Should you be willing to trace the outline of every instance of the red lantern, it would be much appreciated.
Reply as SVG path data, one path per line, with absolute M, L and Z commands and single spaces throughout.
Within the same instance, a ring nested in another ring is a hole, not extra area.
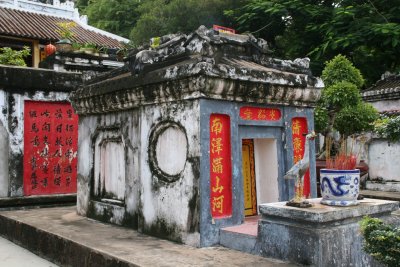
M 56 49 L 56 47 L 52 44 L 51 43 L 45 46 L 45 52 L 47 56 L 51 55 L 51 54 L 55 53 Z

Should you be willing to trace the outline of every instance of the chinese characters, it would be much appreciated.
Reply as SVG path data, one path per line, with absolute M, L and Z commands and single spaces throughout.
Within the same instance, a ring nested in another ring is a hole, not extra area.
M 243 120 L 270 121 L 277 121 L 281 119 L 281 111 L 278 109 L 269 108 L 249 107 L 243 107 L 241 108 L 240 109 L 240 116 Z
M 210 115 L 210 199 L 210 204 L 212 217 L 215 218 L 230 216 L 232 211 L 231 174 L 231 159 L 230 136 L 230 119 L 228 115 L 215 114 Z
M 308 131 L 307 122 L 306 118 L 300 117 L 296 117 L 292 119 L 291 129 L 292 133 L 293 156 L 294 164 L 295 164 L 304 157 L 304 153 L 306 139 L 305 141 L 305 135 Z M 309 171 L 307 171 L 304 177 L 304 183 L 303 194 L 307 197 L 310 192 L 310 190 Z
M 58 193 L 72 193 L 76 192 L 76 183 L 77 161 L 76 163 L 78 118 L 69 103 L 53 102 L 25 101 L 24 124 L 24 191 L 25 195 L 55 194 Z

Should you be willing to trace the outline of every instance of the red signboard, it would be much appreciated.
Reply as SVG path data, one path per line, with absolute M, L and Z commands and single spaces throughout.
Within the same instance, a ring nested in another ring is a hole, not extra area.
M 292 119 L 292 136 L 294 156 L 294 163 L 296 163 L 303 158 L 305 150 L 305 143 L 306 139 L 305 134 L 309 133 L 308 132 L 307 122 L 306 118 L 301 117 L 297 117 Z M 309 171 L 308 169 L 304 176 L 303 195 L 306 197 L 308 197 L 310 193 L 310 178 Z
M 232 216 L 232 184 L 231 161 L 230 120 L 229 115 L 215 114 L 210 115 L 210 193 L 210 201 L 212 217 L 215 218 L 220 218 Z
M 230 28 L 225 27 L 217 25 L 213 25 L 213 30 L 220 32 L 225 33 L 235 34 L 235 30 Z
M 72 107 L 69 103 L 63 102 L 53 102 L 25 101 L 24 118 L 24 195 L 34 195 L 72 193 L 76 193 L 77 185 L 76 181 L 77 171 L 77 161 L 78 123 L 78 117 L 74 112 Z
M 240 117 L 245 120 L 254 120 L 261 121 L 259 120 L 272 121 L 277 121 L 281 119 L 281 111 L 278 109 L 269 108 L 249 107 L 241 107 L 240 110 Z

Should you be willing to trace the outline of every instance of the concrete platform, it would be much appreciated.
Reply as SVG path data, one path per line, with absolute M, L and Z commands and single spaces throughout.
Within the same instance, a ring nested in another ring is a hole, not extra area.
M 27 210 L 4 211 L 0 212 L 0 234 L 40 256 L 62 266 L 111 266 L 115 267 L 132 266 L 262 266 L 266 267 L 279 266 L 296 266 L 296 265 L 244 253 L 220 247 L 204 248 L 195 248 L 144 235 L 130 229 L 101 223 L 79 216 L 75 212 L 75 207 L 58 207 L 54 208 L 47 208 Z
M 380 199 L 398 201 L 400 201 L 400 192 L 392 192 L 384 191 L 366 190 L 362 190 L 361 189 L 360 194 L 367 198 Z
M 259 223 L 259 235 L 261 255 L 313 266 L 336 267 L 358 266 L 373 267 L 382 266 L 362 249 L 363 237 L 360 231 L 360 221 L 366 215 L 379 218 L 385 221 L 396 219 L 391 212 L 399 210 L 399 202 L 385 200 L 364 198 L 357 206 L 350 206 L 342 207 L 321 205 L 321 199 L 307 199 L 313 207 L 304 209 L 287 206 L 285 202 L 261 204 L 259 209 L 262 217 Z

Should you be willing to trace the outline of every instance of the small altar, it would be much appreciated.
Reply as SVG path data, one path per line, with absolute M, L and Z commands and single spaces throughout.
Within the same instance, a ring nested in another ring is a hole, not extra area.
M 385 221 L 390 219 L 392 212 L 399 209 L 399 202 L 374 199 L 367 199 L 361 200 L 359 206 L 345 207 L 337 207 L 322 205 L 319 198 L 309 200 L 314 207 L 304 209 L 286 206 L 286 202 L 269 203 L 260 205 L 260 212 L 263 216 L 259 221 L 258 233 L 259 249 L 261 255 L 307 265 L 318 266 L 381 266 L 362 250 L 363 240 L 359 223 L 364 216 L 378 217 Z

